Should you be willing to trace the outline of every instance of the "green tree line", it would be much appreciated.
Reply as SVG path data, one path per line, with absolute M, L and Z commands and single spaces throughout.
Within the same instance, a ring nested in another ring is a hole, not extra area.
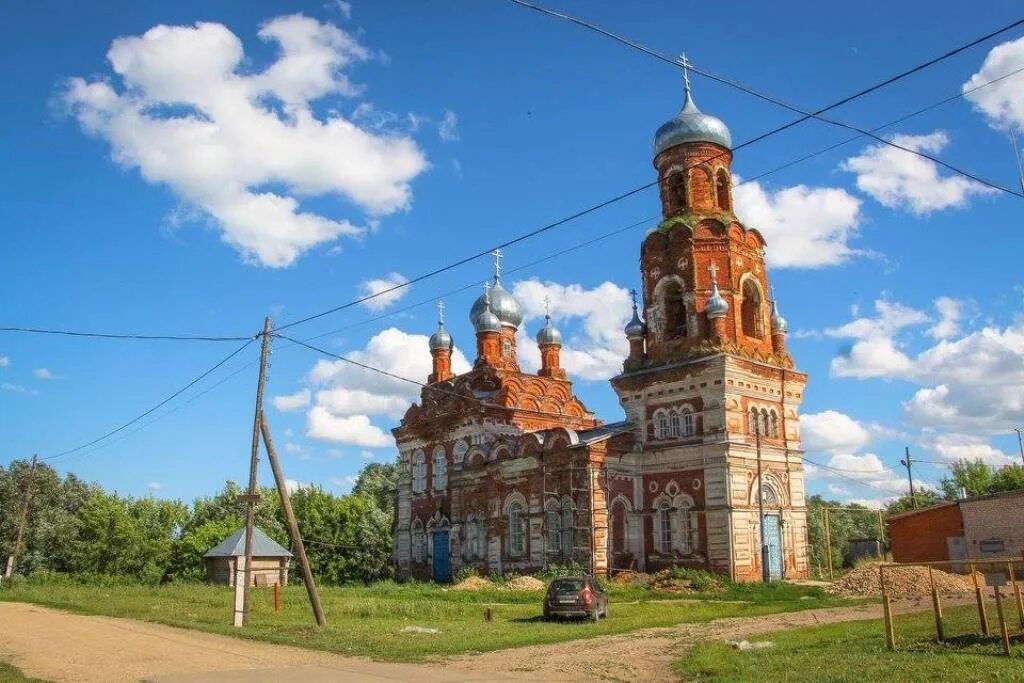
M 216 494 L 196 499 L 189 505 L 177 500 L 123 496 L 69 474 L 62 477 L 52 468 L 40 462 L 32 480 L 32 497 L 17 567 L 19 575 L 48 572 L 119 577 L 151 583 L 202 580 L 205 576 L 202 554 L 245 525 L 244 489 L 230 481 Z M 336 496 L 318 487 L 300 487 L 290 497 L 314 575 L 324 584 L 367 582 L 391 576 L 391 540 L 393 516 L 395 470 L 392 464 L 371 463 L 362 469 L 350 494 Z M 28 482 L 29 462 L 13 461 L 8 468 L 0 467 L 0 562 L 6 561 L 14 542 L 23 492 Z M 262 488 L 255 523 L 285 548 L 290 547 L 278 494 L 275 488 Z

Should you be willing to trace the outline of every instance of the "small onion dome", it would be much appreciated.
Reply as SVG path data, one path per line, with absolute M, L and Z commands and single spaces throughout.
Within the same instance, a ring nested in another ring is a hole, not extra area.
M 494 284 L 489 290 L 490 310 L 499 320 L 500 324 L 517 329 L 523 320 L 523 314 L 519 305 L 515 298 L 501 286 L 500 280 L 496 278 Z M 481 295 L 474 303 L 470 312 L 470 319 L 475 325 L 478 318 L 484 310 L 486 305 L 486 295 Z
M 786 320 L 779 312 L 775 302 L 773 300 L 772 305 L 772 312 L 770 322 L 772 331 L 775 333 L 780 333 L 785 334 L 788 329 L 788 324 Z
M 633 310 L 633 314 L 631 319 L 627 324 L 624 329 L 625 336 L 630 340 L 639 340 L 643 339 L 645 332 L 645 325 L 639 317 L 636 305 L 634 303 Z
M 450 351 L 453 347 L 453 339 L 448 331 L 444 328 L 444 324 L 439 322 L 437 331 L 429 338 L 429 347 L 431 351 L 442 350 L 446 350 Z
M 713 287 L 711 296 L 708 300 L 705 307 L 705 312 L 708 318 L 720 318 L 725 316 L 728 312 L 729 307 L 727 302 L 721 295 L 718 288 L 717 282 L 713 282 Z
M 472 322 L 477 333 L 486 332 L 500 332 L 502 323 L 498 317 L 491 309 L 489 303 L 485 297 L 482 311 L 473 318 Z
M 684 143 L 707 142 L 716 144 L 727 149 L 731 148 L 731 134 L 724 122 L 717 117 L 701 112 L 695 104 L 689 89 L 687 88 L 682 109 L 675 117 L 658 128 L 654 140 L 654 152 L 655 156 L 670 148 Z
M 560 331 L 551 324 L 551 318 L 549 314 L 545 316 L 546 321 L 545 326 L 536 334 L 536 341 L 539 346 L 558 345 L 562 345 L 562 337 Z

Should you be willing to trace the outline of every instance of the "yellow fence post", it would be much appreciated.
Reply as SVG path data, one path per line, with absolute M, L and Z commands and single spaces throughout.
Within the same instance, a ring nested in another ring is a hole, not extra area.
M 982 590 L 979 584 L 976 568 L 973 562 L 969 566 L 974 586 L 979 615 L 980 622 L 983 635 L 990 636 L 990 631 Z
M 998 619 L 999 618 L 1000 632 L 1003 650 L 1005 655 L 1010 655 L 1010 644 L 1008 632 L 1004 616 L 1000 587 L 998 585 L 994 587 Z
M 1019 622 L 1021 629 L 1024 629 L 1024 602 L 1022 598 L 1020 586 L 1016 579 L 1015 571 L 1013 561 L 1007 562 L 1008 572 L 1014 594 L 1018 614 Z
M 884 565 L 879 565 L 879 571 L 880 583 L 883 605 L 883 612 L 885 631 L 886 646 L 891 651 L 895 650 L 894 628 L 891 607 L 890 599 L 887 593 L 884 578 Z
M 928 566 L 928 571 L 935 617 L 935 623 L 938 642 L 944 642 L 944 633 L 942 609 L 939 595 L 935 583 L 932 567 Z

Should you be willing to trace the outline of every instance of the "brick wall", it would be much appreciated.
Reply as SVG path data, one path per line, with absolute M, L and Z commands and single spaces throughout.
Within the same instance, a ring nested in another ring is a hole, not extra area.
M 963 536 L 963 528 L 960 508 L 955 502 L 926 509 L 919 512 L 891 518 L 887 521 L 893 559 L 897 562 L 916 562 L 949 560 L 947 538 Z
M 1020 557 L 1024 546 L 1024 492 L 1016 492 L 961 502 L 963 528 L 968 556 L 972 558 L 989 557 Z

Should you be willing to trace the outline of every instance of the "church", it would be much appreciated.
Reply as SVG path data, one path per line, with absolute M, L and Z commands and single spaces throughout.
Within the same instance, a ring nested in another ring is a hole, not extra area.
M 603 423 L 577 398 L 560 360 L 562 338 L 549 317 L 535 336 L 542 363 L 537 373 L 523 373 L 517 361 L 517 332 L 524 320 L 519 305 L 501 281 L 500 268 L 468 313 L 476 333 L 476 357 L 472 370 L 456 377 L 451 368 L 453 341 L 442 320 L 428 342 L 433 364 L 419 403 L 411 406 L 394 432 L 399 455 L 393 562 L 399 577 L 444 580 L 466 565 L 486 574 L 535 572 L 553 564 L 575 564 L 598 576 L 625 570 L 651 572 L 675 566 L 705 569 L 742 581 L 808 577 L 808 532 L 798 414 L 807 376 L 796 369 L 786 347 L 787 324 L 771 294 L 761 233 L 742 224 L 733 213 L 730 132 L 722 120 L 698 110 L 687 78 L 682 110 L 656 131 L 653 150 L 663 218 L 641 244 L 642 296 L 623 332 L 630 346 L 620 374 L 609 379 L 626 416 L 620 421 Z

